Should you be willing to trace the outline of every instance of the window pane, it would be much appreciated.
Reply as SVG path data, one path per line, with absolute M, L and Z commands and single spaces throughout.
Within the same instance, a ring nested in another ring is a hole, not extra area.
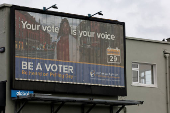
M 138 64 L 132 64 L 132 68 L 138 68 Z
M 152 81 L 152 71 L 148 71 L 144 72 L 146 73 L 146 84 L 153 84 Z
M 145 75 L 143 71 L 141 74 L 140 72 L 139 83 L 141 83 L 145 84 Z
M 139 79 L 139 83 L 148 84 L 154 84 L 153 81 L 154 81 L 153 78 L 154 80 L 153 75 L 153 65 L 145 64 L 139 64 L 139 76 L 140 74 Z
M 138 71 L 133 71 L 133 82 L 138 82 Z

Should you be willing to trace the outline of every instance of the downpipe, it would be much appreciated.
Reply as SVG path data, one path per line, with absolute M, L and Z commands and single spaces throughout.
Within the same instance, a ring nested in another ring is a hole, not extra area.
M 163 51 L 164 55 L 166 59 L 166 96 L 167 100 L 166 98 L 167 102 L 167 113 L 170 113 L 169 110 L 170 112 L 169 107 L 170 109 L 169 104 L 170 104 L 169 101 L 169 84 L 170 86 L 169 81 L 169 57 L 170 53 L 166 51 Z

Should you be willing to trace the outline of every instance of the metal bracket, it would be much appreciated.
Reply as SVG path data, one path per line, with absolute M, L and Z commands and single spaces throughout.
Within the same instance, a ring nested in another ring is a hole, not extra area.
M 86 113 L 89 113 L 96 105 L 97 104 L 93 104 L 87 111 Z M 84 113 L 84 104 L 82 104 L 81 109 L 82 112 L 80 113 Z
M 88 110 L 86 113 L 89 113 L 96 105 L 97 104 L 93 104 Z
M 119 113 L 125 106 L 126 105 L 122 105 L 122 107 L 115 113 Z
M 82 104 L 81 107 L 81 113 L 84 113 L 84 104 Z
M 110 113 L 113 113 L 113 105 L 110 105 Z
M 57 108 L 54 112 L 54 103 L 51 103 L 51 113 L 57 113 L 65 103 L 66 102 L 62 102 Z
M 20 112 L 26 104 L 28 101 L 26 100 L 17 111 L 17 102 L 16 100 L 15 105 L 16 109 L 15 107 L 15 113 L 20 113 Z
M 20 112 L 24 106 L 25 106 L 27 102 L 32 101 L 47 101 L 51 102 L 51 113 L 57 113 L 66 102 L 77 103 L 82 103 L 81 109 L 81 113 L 90 113 L 90 112 L 97 104 L 106 105 L 110 107 L 110 113 L 113 113 L 113 106 L 121 106 L 116 113 L 120 113 L 120 112 L 125 106 L 126 105 L 136 105 L 143 104 L 143 101 L 134 101 L 126 100 L 122 101 L 118 100 L 107 100 L 93 99 L 89 99 L 91 100 L 84 98 L 78 98 L 62 97 L 46 96 L 42 96 L 31 95 L 27 96 L 18 96 L 17 98 L 13 98 L 11 99 L 15 100 L 15 108 L 14 112 L 16 113 L 20 113 Z M 54 107 L 55 103 L 58 103 L 56 102 L 60 102 L 60 104 L 54 112 Z M 88 109 L 86 112 L 84 108 L 85 104 L 86 105 L 91 105 Z M 18 102 L 23 102 L 19 109 L 17 108 L 18 106 L 17 107 Z

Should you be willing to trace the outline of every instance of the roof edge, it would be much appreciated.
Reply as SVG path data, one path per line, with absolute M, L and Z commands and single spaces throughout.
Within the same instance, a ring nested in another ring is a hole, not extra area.
M 141 41 L 148 42 L 156 43 L 165 44 L 170 44 L 170 42 L 162 41 L 157 40 L 145 39 L 141 38 L 129 37 L 126 36 L 126 39 L 131 40 Z
M 11 7 L 12 5 L 13 4 L 9 4 L 3 3 L 4 4 L 0 4 L 0 8 L 7 7 Z

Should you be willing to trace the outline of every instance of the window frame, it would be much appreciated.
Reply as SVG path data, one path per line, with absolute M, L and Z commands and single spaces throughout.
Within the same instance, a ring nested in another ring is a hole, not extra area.
M 132 75 L 131 73 L 132 77 L 132 84 L 130 85 L 135 86 L 149 87 L 156 87 L 157 89 L 157 67 L 155 63 L 151 63 L 137 62 L 132 62 L 131 65 L 131 69 Z M 153 84 L 144 84 L 139 82 L 139 75 L 140 77 L 139 72 L 140 68 L 140 64 L 152 65 L 153 67 L 152 71 L 153 75 Z M 133 71 L 138 71 L 138 82 L 133 82 Z M 132 66 L 133 64 L 137 64 L 138 66 L 138 68 L 133 68 Z

